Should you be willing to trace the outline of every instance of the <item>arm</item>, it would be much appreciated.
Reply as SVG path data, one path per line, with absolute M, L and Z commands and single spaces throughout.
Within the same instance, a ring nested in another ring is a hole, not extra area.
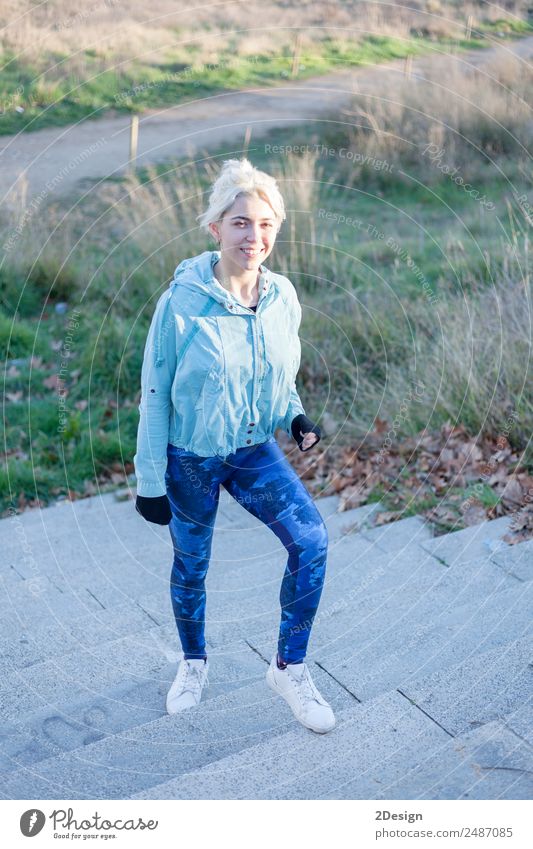
M 304 408 L 296 388 L 296 384 L 294 379 L 292 386 L 287 412 L 282 422 L 282 426 L 289 436 L 293 436 L 302 452 L 308 450 L 312 444 L 316 444 L 321 438 L 320 428 L 311 421 L 305 414 Z M 294 338 L 293 344 L 295 352 L 296 364 L 295 374 L 298 373 L 301 357 L 301 346 L 298 333 L 302 317 L 302 310 L 295 291 L 293 289 L 293 316 Z M 309 439 L 303 448 L 304 437 L 305 433 L 314 433 L 317 438 L 313 440 Z
M 304 408 L 296 388 L 295 379 L 292 384 L 288 408 L 285 416 L 280 425 L 290 437 L 292 434 L 291 426 L 293 420 L 297 415 L 305 413 Z M 296 363 L 295 374 L 297 374 L 299 369 L 301 356 L 301 346 L 298 333 L 301 322 L 302 314 L 302 310 L 295 292 L 294 291 L 292 327 L 294 328 L 293 333 L 292 345 Z
M 145 346 L 141 378 L 141 401 L 139 406 L 140 418 L 137 436 L 137 452 L 134 459 L 138 496 L 150 498 L 166 496 L 165 474 L 167 466 L 167 451 L 171 402 L 171 389 L 176 367 L 176 321 L 171 305 L 167 304 L 169 293 L 165 292 L 158 302 L 150 327 Z M 161 353 L 162 362 L 156 366 L 157 344 L 159 338 L 162 343 Z

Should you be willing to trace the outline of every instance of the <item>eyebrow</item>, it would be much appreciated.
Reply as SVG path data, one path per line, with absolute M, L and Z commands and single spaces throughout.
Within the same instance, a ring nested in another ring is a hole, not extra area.
M 236 216 L 232 216 L 230 220 L 241 219 L 248 221 L 249 221 L 253 220 L 244 215 L 234 215 Z M 259 220 L 266 221 L 272 221 L 275 219 L 272 217 L 266 217 Z

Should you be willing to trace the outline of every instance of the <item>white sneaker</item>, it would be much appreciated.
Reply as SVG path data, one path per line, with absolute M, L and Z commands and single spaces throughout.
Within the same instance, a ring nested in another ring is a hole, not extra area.
M 208 674 L 209 664 L 207 660 L 199 659 L 183 659 L 180 663 L 176 677 L 167 695 L 166 702 L 167 713 L 171 715 L 199 704 L 203 687 L 208 685 Z
M 335 725 L 335 717 L 331 707 L 318 690 L 312 680 L 308 667 L 304 662 L 296 664 L 288 664 L 285 669 L 279 669 L 277 665 L 277 656 L 275 653 L 266 675 L 267 683 L 271 689 L 286 700 L 296 718 L 306 727 L 318 733 L 325 733 L 331 730 Z

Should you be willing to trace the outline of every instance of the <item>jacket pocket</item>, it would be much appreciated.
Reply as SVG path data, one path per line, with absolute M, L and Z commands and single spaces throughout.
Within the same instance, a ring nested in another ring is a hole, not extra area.
M 213 408 L 218 405 L 223 405 L 224 397 L 224 382 L 217 367 L 212 367 L 195 391 L 196 397 L 194 408 L 196 412 L 203 411 L 207 413 Z
M 192 450 L 196 450 L 200 453 L 216 454 L 223 450 L 226 428 L 226 389 L 223 376 L 217 367 L 213 367 L 206 376 L 202 384 L 201 390 L 194 405 L 194 428 L 192 442 Z

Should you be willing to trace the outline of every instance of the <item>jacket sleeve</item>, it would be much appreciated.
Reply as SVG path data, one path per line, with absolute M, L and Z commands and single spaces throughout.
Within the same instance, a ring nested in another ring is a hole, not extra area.
M 295 360 L 295 365 L 294 374 L 296 375 L 299 369 L 301 357 L 301 346 L 298 333 L 301 322 L 302 312 L 297 296 L 296 292 L 293 288 L 293 295 L 292 304 L 293 310 L 292 327 L 293 331 L 292 340 L 292 348 Z M 280 421 L 280 426 L 292 437 L 291 423 L 296 416 L 305 412 L 304 408 L 296 388 L 295 379 L 292 384 L 288 408 L 285 417 Z
M 167 451 L 171 405 L 171 390 L 176 368 L 176 319 L 172 309 L 167 309 L 168 291 L 159 300 L 154 313 L 146 341 L 141 376 L 141 399 L 139 407 L 140 417 L 137 435 L 137 451 L 134 460 L 138 496 L 155 497 L 166 494 L 165 474 L 167 466 Z M 163 360 L 156 366 L 157 355 Z

